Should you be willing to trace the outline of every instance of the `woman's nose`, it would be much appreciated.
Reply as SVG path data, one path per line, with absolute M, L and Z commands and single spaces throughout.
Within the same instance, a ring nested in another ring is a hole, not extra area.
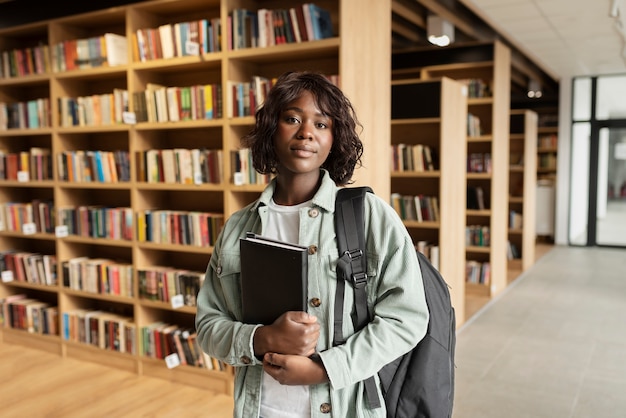
M 305 122 L 303 123 L 302 123 L 299 130 L 298 129 L 297 138 L 300 139 L 308 139 L 312 138 L 312 130 L 310 125 Z

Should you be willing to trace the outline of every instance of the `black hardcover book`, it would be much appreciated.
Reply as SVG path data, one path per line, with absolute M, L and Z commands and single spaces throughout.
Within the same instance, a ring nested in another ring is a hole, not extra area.
M 241 262 L 241 277 L 243 322 L 254 324 L 270 324 L 286 311 L 306 311 L 308 272 L 308 252 L 307 247 L 291 244 L 266 238 L 249 232 L 246 237 L 240 240 Z

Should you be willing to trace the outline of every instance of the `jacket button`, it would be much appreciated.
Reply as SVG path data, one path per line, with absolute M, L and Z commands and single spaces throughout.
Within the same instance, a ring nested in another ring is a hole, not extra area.
M 319 307 L 321 304 L 321 300 L 318 298 L 312 298 L 310 301 L 310 305 L 313 307 Z
M 332 409 L 330 403 L 322 403 L 320 406 L 320 411 L 325 414 L 330 413 Z
M 220 266 L 218 266 L 216 270 L 217 275 L 220 275 L 222 271 L 222 267 Z
M 313 255 L 316 254 L 317 250 L 318 249 L 316 245 L 310 245 L 308 248 L 308 253 L 309 255 Z
M 308 213 L 310 217 L 315 218 L 319 215 L 319 210 L 316 208 L 311 208 Z
M 251 357 L 246 356 L 242 356 L 241 358 L 241 362 L 244 364 L 251 364 L 252 362 L 250 358 Z

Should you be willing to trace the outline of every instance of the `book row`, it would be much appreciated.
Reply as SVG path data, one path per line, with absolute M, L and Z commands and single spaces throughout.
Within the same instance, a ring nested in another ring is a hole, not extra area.
M 226 369 L 226 364 L 211 357 L 202 351 L 197 341 L 197 335 L 194 329 L 182 327 L 164 322 L 156 322 L 141 329 L 141 334 L 142 348 L 141 355 L 146 357 L 165 360 L 167 365 L 171 368 L 180 365 L 184 365 L 212 370 L 222 371 Z
M 540 149 L 556 149 L 558 144 L 558 138 L 556 134 L 551 134 L 547 135 L 542 135 L 538 137 L 538 141 L 537 148 Z
M 138 165 L 137 180 L 142 182 L 155 183 L 205 184 L 221 184 L 223 180 L 222 174 L 223 170 L 223 150 L 173 148 L 175 149 L 152 149 L 144 151 L 138 151 L 136 159 Z
M 490 227 L 485 225 L 470 225 L 465 227 L 465 242 L 466 246 L 472 246 L 489 247 L 491 238 L 490 231 Z
M 38 98 L 22 102 L 0 102 L 0 130 L 13 129 L 30 129 L 47 128 L 52 126 L 50 100 L 47 98 Z
M 521 257 L 521 253 L 518 247 L 513 243 L 509 240 L 508 242 L 507 240 L 507 259 L 509 260 L 520 259 Z
M 29 151 L 11 152 L 0 149 L 0 180 L 29 181 L 33 180 L 36 181 L 51 180 L 53 176 L 52 169 L 52 162 L 50 148 L 31 147 Z
M 231 180 L 234 185 L 252 185 L 250 184 L 264 185 L 269 183 L 272 175 L 263 175 L 259 173 L 253 168 L 252 155 L 249 148 L 243 148 L 235 151 L 231 151 L 231 167 L 233 171 L 233 177 Z
M 222 89 L 220 84 L 214 84 L 183 86 L 169 86 L 153 83 L 148 83 L 144 91 L 133 93 L 133 109 L 136 122 L 154 122 L 158 123 L 194 120 L 208 120 L 223 118 L 222 105 Z
M 225 218 L 223 213 L 198 212 L 194 211 L 154 210 L 142 210 L 137 213 L 137 241 L 164 244 L 190 245 L 203 247 L 215 245 L 219 233 L 223 227 Z
M 0 203 L 0 231 L 20 232 L 24 234 L 47 233 L 54 233 L 55 225 L 54 203 L 50 200 L 42 200 L 36 199 L 26 203 L 14 202 Z
M 555 154 L 540 154 L 539 153 L 537 163 L 538 161 L 538 169 L 545 169 L 556 170 L 557 162 L 557 158 Z
M 10 250 L 0 252 L 0 267 L 1 277 L 3 282 L 9 282 L 14 281 L 33 284 L 49 286 L 53 286 L 57 284 L 57 260 L 55 255 L 37 253 L 33 252 Z
M 467 157 L 467 173 L 492 173 L 492 164 L 491 153 L 476 153 L 472 152 Z
M 464 84 L 467 88 L 467 98 L 479 98 L 492 97 L 493 95 L 491 86 L 490 82 L 486 81 L 482 79 L 477 79 L 474 78 L 470 79 L 457 79 L 456 81 Z
M 403 172 L 407 171 L 414 172 L 432 171 L 436 169 L 436 166 L 434 162 L 434 152 L 430 146 L 421 144 L 412 145 L 408 144 L 391 144 L 391 165 L 392 171 Z
M 229 13 L 228 20 L 228 50 L 236 50 L 246 48 L 263 47 L 291 43 L 297 43 L 334 37 L 330 12 L 313 3 L 305 3 L 288 9 L 273 9 L 261 8 L 256 11 L 244 9 L 236 9 Z
M 61 316 L 61 336 L 64 340 L 93 346 L 102 349 L 124 353 L 137 354 L 136 326 L 130 317 L 120 314 L 104 311 L 79 308 L 63 312 Z
M 130 167 L 129 152 L 121 150 L 110 151 L 98 150 L 76 150 L 74 151 L 65 151 L 57 154 L 57 168 L 59 180 L 63 181 L 78 182 L 95 182 L 106 183 L 129 182 L 131 177 L 130 172 Z
M 391 202 L 392 206 L 396 211 L 402 220 L 422 222 L 426 221 L 439 222 L 439 212 L 438 199 L 436 196 L 412 195 L 402 195 L 399 193 L 391 193 Z
M 221 20 L 217 18 L 212 18 L 165 24 L 152 28 L 143 28 L 136 30 L 133 36 L 133 52 L 134 60 L 142 62 L 153 60 L 187 56 L 196 56 L 221 51 L 221 39 L 222 33 Z
M 129 298 L 134 296 L 133 274 L 133 268 L 131 263 L 121 263 L 115 260 L 100 258 L 91 258 L 84 256 L 82 257 L 75 257 L 61 262 L 63 282 L 64 286 L 71 289 L 92 293 L 120 296 Z
M 58 335 L 58 316 L 59 314 L 58 307 L 43 301 L 29 297 L 25 294 L 14 294 L 0 299 L 0 325 L 7 328 L 22 330 L 32 333 L 50 335 Z
M 482 129 L 480 117 L 470 113 L 467 113 L 467 133 L 469 137 L 476 137 L 480 136 L 484 134 L 484 130 Z
M 136 224 L 133 223 L 133 210 L 128 207 L 108 207 L 100 205 L 87 205 L 63 207 L 55 209 L 53 202 L 36 200 L 29 203 L 10 203 L 0 204 L 0 231 L 20 232 L 26 235 L 38 233 L 54 233 L 59 237 L 71 235 L 93 238 L 101 238 L 129 241 L 133 239 L 133 229 L 136 225 L 136 236 L 139 242 L 201 246 L 213 246 L 224 223 L 224 213 L 190 211 L 156 210 L 141 210 L 136 213 Z
M 484 188 L 480 186 L 467 186 L 467 193 L 466 197 L 467 201 L 467 209 L 474 210 L 484 210 L 489 208 L 488 204 L 489 200 Z
M 47 74 L 51 71 L 49 46 L 44 44 L 22 49 L 4 50 L 0 55 L 0 78 L 8 78 L 21 77 L 29 75 L 42 74 Z
M 127 240 L 129 241 L 133 239 L 133 213 L 131 208 L 127 207 L 110 207 L 99 205 L 83 205 L 79 206 L 69 206 L 57 208 L 57 225 L 65 227 L 63 235 L 73 235 L 94 238 L 102 238 L 118 240 Z M 61 235 L 60 231 L 55 229 L 55 234 Z
M 137 269 L 140 296 L 145 299 L 170 303 L 175 306 L 196 306 L 197 295 L 204 279 L 205 273 L 160 266 L 161 267 L 157 267 Z
M 60 263 L 63 286 L 69 289 L 97 294 L 120 296 L 130 298 L 135 296 L 132 264 L 110 259 L 81 256 L 71 258 Z M 184 306 L 196 306 L 196 299 L 204 277 L 204 272 L 200 272 L 178 269 L 171 267 L 159 266 L 155 267 L 137 269 L 139 288 L 139 294 L 142 299 L 171 303 L 173 308 Z M 57 257 L 53 255 L 11 250 L 0 253 L 0 270 L 3 282 L 18 282 L 46 286 L 57 286 Z
M 491 277 L 491 264 L 488 262 L 482 262 L 474 260 L 466 260 L 466 282 L 469 283 L 476 284 L 489 285 Z
M 52 69 L 55 73 L 66 71 L 78 70 L 102 67 L 111 67 L 120 65 L 124 65 L 128 63 L 127 40 L 125 36 L 113 33 L 106 33 L 102 35 L 86 38 L 68 39 L 52 45 L 50 49 Z
M 107 93 L 76 97 L 58 97 L 59 115 L 59 126 L 64 127 L 106 126 L 107 125 L 120 124 L 124 122 L 124 114 L 129 110 L 128 95 L 128 91 L 123 89 L 115 88 L 112 93 Z

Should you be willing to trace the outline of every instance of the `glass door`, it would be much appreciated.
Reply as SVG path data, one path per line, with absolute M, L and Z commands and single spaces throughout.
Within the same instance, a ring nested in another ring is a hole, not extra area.
M 599 129 L 598 142 L 597 191 L 595 218 L 595 244 L 609 246 L 621 246 L 626 247 L 626 127 L 603 127 Z

